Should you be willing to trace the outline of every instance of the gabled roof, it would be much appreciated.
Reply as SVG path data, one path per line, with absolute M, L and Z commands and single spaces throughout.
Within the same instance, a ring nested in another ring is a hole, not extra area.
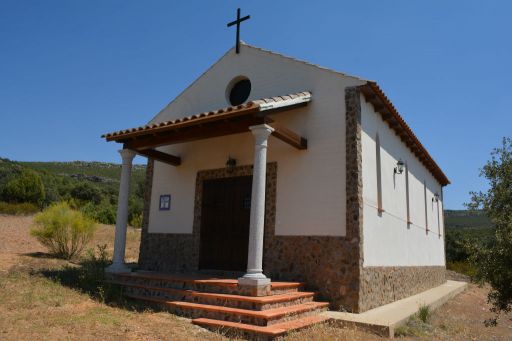
M 340 72 L 301 60 L 241 42 L 241 45 L 286 59 L 301 63 L 342 76 L 365 82 L 360 88 L 367 101 L 373 104 L 375 109 L 389 126 L 418 158 L 423 165 L 427 168 L 442 186 L 449 185 L 450 181 L 430 155 L 389 99 L 376 82 Z M 108 141 L 124 142 L 140 135 L 169 131 L 198 123 L 202 120 L 208 121 L 222 119 L 226 116 L 230 117 L 272 109 L 283 108 L 301 103 L 308 103 L 311 99 L 311 92 L 304 92 L 288 95 L 254 100 L 238 106 L 233 106 L 189 116 L 179 119 L 161 122 L 101 135 Z M 232 50 L 229 51 L 202 74 L 203 75 L 210 70 Z M 176 97 L 181 96 L 194 82 Z

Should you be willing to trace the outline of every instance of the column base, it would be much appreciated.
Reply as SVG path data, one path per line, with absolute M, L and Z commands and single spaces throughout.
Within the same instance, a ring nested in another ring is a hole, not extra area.
M 264 274 L 260 274 L 254 275 L 246 274 L 245 276 L 238 279 L 238 288 L 241 295 L 250 296 L 266 296 L 271 295 L 271 280 L 263 275 Z
M 128 273 L 132 271 L 133 270 L 124 263 L 113 263 L 105 269 L 105 272 L 110 273 Z

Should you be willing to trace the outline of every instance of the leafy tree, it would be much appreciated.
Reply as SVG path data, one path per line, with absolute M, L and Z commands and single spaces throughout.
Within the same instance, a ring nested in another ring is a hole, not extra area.
M 37 205 L 41 205 L 45 198 L 45 191 L 43 183 L 40 176 L 36 172 L 26 169 L 21 171 L 22 172 L 7 182 L 2 194 L 4 200 L 13 203 L 18 203 L 29 202 Z
M 485 325 L 496 325 L 500 314 L 510 312 L 512 308 L 512 138 L 503 138 L 502 146 L 493 150 L 490 159 L 481 171 L 481 175 L 489 181 L 489 189 L 485 192 L 471 192 L 471 201 L 467 206 L 473 210 L 481 208 L 495 225 L 495 236 L 494 247 L 488 248 L 482 248 L 477 244 L 469 245 L 470 253 L 477 270 L 476 277 L 480 282 L 488 282 L 491 286 L 491 290 L 488 296 L 488 301 L 492 306 L 491 311 L 495 313 L 494 318 L 487 320 Z
M 116 220 L 116 207 L 112 205 L 105 201 L 102 201 L 100 205 L 96 205 L 91 202 L 84 205 L 80 210 L 88 217 L 94 220 L 99 223 L 106 224 L 115 224 Z
M 87 182 L 80 182 L 71 189 L 70 193 L 72 198 L 85 202 L 93 202 L 94 204 L 98 204 L 101 202 L 102 196 L 101 192 L 98 188 L 91 184 Z
M 447 261 L 453 262 L 457 262 L 466 261 L 470 256 L 465 245 L 466 239 L 461 232 L 453 229 L 447 229 L 445 236 L 445 243 L 446 257 Z

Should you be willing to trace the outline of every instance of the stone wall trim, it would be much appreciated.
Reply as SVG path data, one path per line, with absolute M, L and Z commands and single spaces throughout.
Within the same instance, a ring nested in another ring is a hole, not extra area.
M 363 312 L 419 293 L 440 285 L 446 282 L 445 272 L 446 273 L 445 266 L 394 266 L 392 267 L 363 267 L 361 273 L 360 280 L 361 296 L 359 312 Z

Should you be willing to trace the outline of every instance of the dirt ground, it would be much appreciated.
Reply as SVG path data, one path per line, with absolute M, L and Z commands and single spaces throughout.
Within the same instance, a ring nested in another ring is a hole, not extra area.
M 112 307 L 90 297 L 86 294 L 42 275 L 41 269 L 58 269 L 70 264 L 66 261 L 55 259 L 45 253 L 45 249 L 29 233 L 33 217 L 0 216 L 0 340 L 227 340 L 224 336 L 194 326 L 186 319 L 165 312 L 139 311 L 133 309 Z M 486 300 L 488 289 L 471 284 L 469 289 L 450 301 L 433 313 L 430 322 L 419 327 L 412 321 L 405 336 L 399 337 L 400 340 L 512 340 L 512 316 L 502 317 L 497 327 L 485 327 L 482 321 L 491 316 Z M 291 334 L 286 340 L 383 340 L 383 338 L 361 330 L 337 328 L 329 325 L 320 325 L 311 329 Z M 107 244 L 107 250 L 112 253 L 114 226 L 101 225 L 89 247 Z M 140 234 L 140 230 L 129 229 L 127 240 L 127 262 L 137 262 Z

